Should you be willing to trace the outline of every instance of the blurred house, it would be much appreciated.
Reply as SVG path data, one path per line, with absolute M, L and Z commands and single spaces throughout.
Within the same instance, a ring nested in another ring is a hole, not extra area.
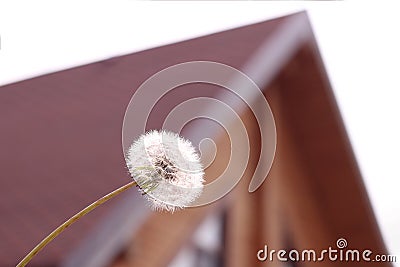
M 121 127 L 126 107 L 135 90 L 151 75 L 174 64 L 197 60 L 216 61 L 235 67 L 250 76 L 263 91 L 275 116 L 278 138 L 276 157 L 267 180 L 255 193 L 248 193 L 247 188 L 258 160 L 260 143 L 260 133 L 254 117 L 246 107 L 239 114 L 248 131 L 251 141 L 250 161 L 243 178 L 231 193 L 219 201 L 203 207 L 188 209 L 171 214 L 151 212 L 138 192 L 132 189 L 96 210 L 71 227 L 39 253 L 29 266 L 98 267 L 155 266 L 365 266 L 363 262 L 299 262 L 259 261 L 256 253 L 267 245 L 271 249 L 309 249 L 322 250 L 330 246 L 335 247 L 339 238 L 346 239 L 350 248 L 369 249 L 375 253 L 387 253 L 381 237 L 314 38 L 306 13 L 302 12 L 264 22 L 74 68 L 0 87 L 0 165 L 1 171 L 0 188 L 0 266 L 13 266 L 46 235 L 66 219 L 96 199 L 129 181 L 121 145 Z M 166 113 L 180 101 L 197 96 L 215 97 L 220 88 L 210 85 L 186 85 L 160 103 L 156 115 L 149 118 L 147 129 L 161 128 Z M 212 137 L 216 142 L 218 151 L 214 162 L 206 171 L 206 177 L 217 176 L 225 167 L 230 148 L 229 137 L 219 128 Z M 218 126 L 204 120 L 188 125 L 192 133 Z M 368 266 L 391 266 L 387 263 L 369 262 Z

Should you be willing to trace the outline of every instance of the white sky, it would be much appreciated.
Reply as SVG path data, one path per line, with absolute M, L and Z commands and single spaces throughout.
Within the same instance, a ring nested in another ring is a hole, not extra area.
M 399 121 L 400 109 L 399 98 L 400 83 L 398 77 L 400 57 L 400 44 L 399 33 L 400 17 L 395 4 L 363 1 L 289 2 L 191 2 L 77 1 L 0 1 L 0 34 L 1 38 L 0 61 L 0 85 L 118 55 L 122 55 L 165 44 L 264 20 L 304 9 L 308 11 L 349 134 L 377 217 L 390 252 L 400 257 L 400 172 L 399 168 L 400 134 Z

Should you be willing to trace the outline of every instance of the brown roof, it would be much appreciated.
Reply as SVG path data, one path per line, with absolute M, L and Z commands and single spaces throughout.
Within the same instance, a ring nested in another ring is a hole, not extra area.
M 296 247 L 299 251 L 312 248 L 318 251 L 336 246 L 336 241 L 340 238 L 347 239 L 350 248 L 368 248 L 378 254 L 386 251 L 383 241 L 381 237 L 338 109 L 309 24 L 305 14 L 298 14 L 287 18 L 274 33 L 273 38 L 266 38 L 264 43 L 256 53 L 249 54 L 244 72 L 254 79 L 263 91 L 271 106 L 275 118 L 278 137 L 276 156 L 269 177 L 258 190 L 251 194 L 247 191 L 248 185 L 258 161 L 260 143 L 259 127 L 249 110 L 243 110 L 239 113 L 251 141 L 251 149 L 248 167 L 239 185 L 225 198 L 205 207 L 193 209 L 175 215 L 152 214 L 133 236 L 126 253 L 114 263 L 115 267 L 135 266 L 148 267 L 167 266 L 182 246 L 190 247 L 189 237 L 197 223 L 204 217 L 204 213 L 219 212 L 221 205 L 226 215 L 225 224 L 224 245 L 221 249 L 224 265 L 232 267 L 251 266 L 281 266 L 281 262 L 260 262 L 256 256 L 257 251 L 267 245 L 270 249 L 291 249 Z M 229 140 L 226 135 L 215 139 L 218 150 L 217 157 L 211 168 L 206 168 L 206 177 L 215 177 L 216 169 L 225 167 L 223 160 L 218 161 L 218 157 L 223 158 L 229 153 Z M 360 266 L 360 262 L 332 262 L 325 258 L 324 262 L 306 262 L 305 266 Z M 386 262 L 370 262 L 371 266 L 392 266 Z M 200 127 L 201 131 L 209 132 L 207 127 Z M 239 149 L 233 144 L 233 149 Z
M 0 185 L 0 211 L 1 221 L 0 266 L 10 266 L 17 263 L 36 243 L 67 218 L 94 200 L 128 181 L 129 177 L 126 170 L 121 145 L 121 128 L 125 109 L 131 96 L 141 83 L 151 75 L 168 66 L 191 60 L 210 60 L 225 63 L 240 69 L 249 55 L 258 48 L 274 29 L 278 27 L 284 18 L 273 20 L 179 43 L 102 61 L 50 74 L 0 87 L 0 166 L 1 170 Z M 112 207 L 117 206 L 118 201 L 113 201 L 94 212 L 70 228 L 38 255 L 32 262 L 31 266 L 55 266 L 69 253 Z

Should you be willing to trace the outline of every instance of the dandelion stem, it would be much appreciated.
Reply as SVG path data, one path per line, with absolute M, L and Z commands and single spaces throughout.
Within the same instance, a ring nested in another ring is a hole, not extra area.
M 18 263 L 17 267 L 22 267 L 29 263 L 36 254 L 41 250 L 50 242 L 60 234 L 68 227 L 88 213 L 102 204 L 106 202 L 114 197 L 119 194 L 125 191 L 131 187 L 136 185 L 136 181 L 133 181 L 124 185 L 104 196 L 94 202 L 70 218 L 58 227 L 46 237 L 31 251 L 22 259 L 20 263 Z

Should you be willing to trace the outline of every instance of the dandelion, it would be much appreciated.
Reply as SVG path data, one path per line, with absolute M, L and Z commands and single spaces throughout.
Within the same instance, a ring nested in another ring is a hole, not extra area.
M 139 189 L 150 202 L 151 207 L 156 210 L 174 211 L 185 207 L 198 198 L 202 191 L 204 181 L 203 177 L 204 173 L 199 157 L 191 142 L 174 133 L 166 131 L 150 131 L 142 136 L 132 144 L 128 152 L 127 159 L 127 166 L 133 178 L 137 182 Z
M 203 172 L 199 157 L 190 141 L 184 139 L 175 133 L 164 131 L 150 131 L 137 139 L 130 148 L 127 157 L 127 166 L 134 180 L 126 184 L 97 200 L 73 216 L 58 227 L 46 237 L 31 251 L 21 260 L 17 267 L 22 267 L 29 263 L 36 254 L 68 227 L 88 213 L 97 207 L 121 193 L 134 186 L 139 187 L 140 192 L 149 200 L 152 208 L 156 210 L 164 210 L 172 212 L 178 209 L 183 208 L 191 203 L 200 196 L 203 188 Z

